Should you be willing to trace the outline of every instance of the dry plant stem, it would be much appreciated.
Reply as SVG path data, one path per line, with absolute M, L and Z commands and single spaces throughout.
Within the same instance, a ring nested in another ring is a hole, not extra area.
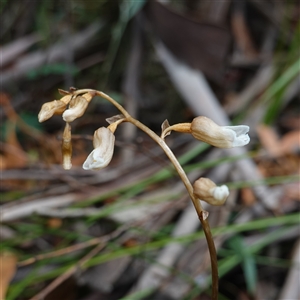
M 88 89 L 78 90 L 73 92 L 73 95 L 84 94 L 82 93 L 93 92 L 97 95 L 107 100 L 112 104 L 123 114 L 126 119 L 126 121 L 131 123 L 143 131 L 151 137 L 163 150 L 173 164 L 176 170 L 184 184 L 189 194 L 199 218 L 203 228 L 207 242 L 209 250 L 211 262 L 212 276 L 212 300 L 218 300 L 218 277 L 217 258 L 216 251 L 210 228 L 208 221 L 206 220 L 207 214 L 203 209 L 199 200 L 195 196 L 193 192 L 193 188 L 187 176 L 182 167 L 173 153 L 162 138 L 146 126 L 137 120 L 130 116 L 130 115 L 122 106 L 109 96 L 102 92 Z M 184 124 L 184 127 L 188 127 L 190 125 Z

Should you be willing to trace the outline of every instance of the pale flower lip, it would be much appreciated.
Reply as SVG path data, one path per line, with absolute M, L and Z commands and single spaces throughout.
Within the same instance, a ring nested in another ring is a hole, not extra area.
M 110 162 L 113 156 L 114 149 L 115 137 L 111 130 L 105 127 L 102 127 L 95 131 L 94 135 L 94 139 L 93 141 L 95 148 L 89 155 L 83 164 L 83 169 L 88 170 L 99 170 L 105 168 Z
M 211 189 L 210 193 L 216 201 L 215 200 L 214 205 L 221 205 L 225 202 L 229 195 L 229 190 L 227 186 L 225 185 L 221 185 L 223 186 L 218 186 L 212 189 Z
M 249 131 L 249 126 L 245 125 L 240 125 L 236 126 L 222 126 L 221 129 L 228 138 L 230 136 L 229 140 L 232 142 L 231 147 L 238 147 L 246 145 L 250 142 L 250 138 L 248 134 L 247 134 Z
M 94 149 L 89 155 L 83 165 L 83 169 L 88 170 L 99 170 L 107 166 L 109 163 L 112 157 L 108 159 L 105 159 L 103 155 L 102 150 L 99 146 L 98 148 Z
M 207 178 L 202 177 L 195 181 L 195 182 L 193 186 L 194 190 L 194 195 L 199 199 L 208 203 L 212 205 L 219 206 L 223 205 L 228 197 L 229 195 L 229 190 L 227 186 L 226 185 L 218 186 L 211 180 Z

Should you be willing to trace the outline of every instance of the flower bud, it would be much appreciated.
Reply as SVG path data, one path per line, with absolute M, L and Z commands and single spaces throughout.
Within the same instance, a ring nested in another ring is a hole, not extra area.
M 227 186 L 223 185 L 218 187 L 214 182 L 207 178 L 199 178 L 194 184 L 194 195 L 201 200 L 202 200 L 212 205 L 214 205 L 218 206 L 223 205 L 229 195 L 229 191 Z
M 223 148 L 229 148 L 243 146 L 249 143 L 250 139 L 248 135 L 249 127 L 245 125 L 233 126 L 220 126 L 215 123 L 210 119 L 203 116 L 199 116 L 192 121 L 191 126 L 191 132 L 194 137 L 199 140 L 203 141 L 216 147 Z
M 71 127 L 69 123 L 66 123 L 66 124 L 63 135 L 62 152 L 63 163 L 63 167 L 66 171 L 67 170 L 71 169 L 72 165 L 71 160 L 72 152 L 71 133 Z
M 70 101 L 72 97 L 71 95 L 67 95 L 58 100 L 56 100 L 43 104 L 41 109 L 38 115 L 38 118 L 39 122 L 43 122 L 47 120 L 56 114 L 62 114 L 65 110 L 67 105 Z
M 115 137 L 111 130 L 105 127 L 102 127 L 96 130 L 94 134 L 93 145 L 95 149 L 90 153 L 83 165 L 83 169 L 88 170 L 99 170 L 107 166 L 110 162 L 112 158 L 114 149 Z
M 66 104 L 63 102 L 59 100 L 53 100 L 55 101 L 48 102 L 43 104 L 40 111 L 38 115 L 38 119 L 40 123 L 45 121 L 52 117 L 55 113 L 59 114 L 63 113 L 66 108 Z
M 68 109 L 66 110 L 65 111 L 62 116 L 65 122 L 71 122 L 80 117 L 83 115 L 87 107 L 89 102 L 83 97 L 82 96 L 78 96 L 75 98 L 71 100 L 73 101 L 71 101 Z

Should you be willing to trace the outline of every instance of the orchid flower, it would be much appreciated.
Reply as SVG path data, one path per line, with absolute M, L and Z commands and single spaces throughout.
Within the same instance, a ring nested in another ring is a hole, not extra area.
M 249 130 L 249 126 L 244 125 L 232 126 L 220 126 L 215 123 L 210 119 L 203 116 L 201 116 L 196 118 L 192 121 L 190 129 L 193 136 L 197 139 L 203 141 L 216 147 L 223 148 L 227 148 L 238 147 L 246 145 L 249 143 L 250 139 L 249 135 L 247 134 Z
M 99 170 L 107 166 L 110 162 L 112 158 L 114 150 L 115 137 L 111 130 L 105 127 L 102 127 L 95 131 L 94 136 L 93 142 L 94 146 L 94 150 L 90 153 L 83 165 L 83 169 L 88 170 Z

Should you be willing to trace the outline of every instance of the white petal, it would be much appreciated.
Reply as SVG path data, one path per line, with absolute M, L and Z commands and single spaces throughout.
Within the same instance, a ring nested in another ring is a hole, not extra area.
M 211 192 L 213 196 L 216 200 L 220 201 L 220 205 L 221 204 L 226 200 L 229 195 L 229 190 L 227 186 L 226 185 L 222 185 L 222 186 L 215 187 Z
M 110 160 L 109 161 L 105 161 L 102 156 L 101 154 L 101 150 L 100 148 L 96 148 L 90 153 L 83 165 L 83 169 L 88 170 L 97 170 L 101 169 L 105 167 L 109 164 Z
M 235 147 L 238 147 L 247 145 L 250 141 L 250 138 L 248 134 L 243 134 L 245 135 L 242 135 L 238 137 L 233 141 L 233 145 L 231 146 Z
M 73 122 L 78 116 L 78 110 L 75 106 L 74 108 L 70 108 L 64 111 L 63 115 L 62 116 L 64 121 L 67 122 Z
M 227 141 L 231 148 L 232 146 L 233 148 L 232 144 L 235 139 L 236 139 L 236 135 L 235 131 L 231 130 L 231 129 L 224 126 L 225 127 L 220 127 L 220 131 L 222 132 L 222 138 Z
M 235 126 L 223 126 L 223 128 L 226 128 L 234 131 L 236 134 L 238 136 L 248 133 L 250 128 L 248 127 L 250 126 L 244 125 L 239 125 Z
M 248 144 L 250 140 L 250 138 L 248 134 L 243 134 L 241 133 L 249 130 L 249 127 L 245 125 L 240 125 L 242 126 L 225 126 L 221 127 L 221 129 L 224 135 L 224 137 L 228 142 L 230 146 L 229 148 L 236 147 L 244 146 Z M 234 128 L 235 130 L 231 129 Z

